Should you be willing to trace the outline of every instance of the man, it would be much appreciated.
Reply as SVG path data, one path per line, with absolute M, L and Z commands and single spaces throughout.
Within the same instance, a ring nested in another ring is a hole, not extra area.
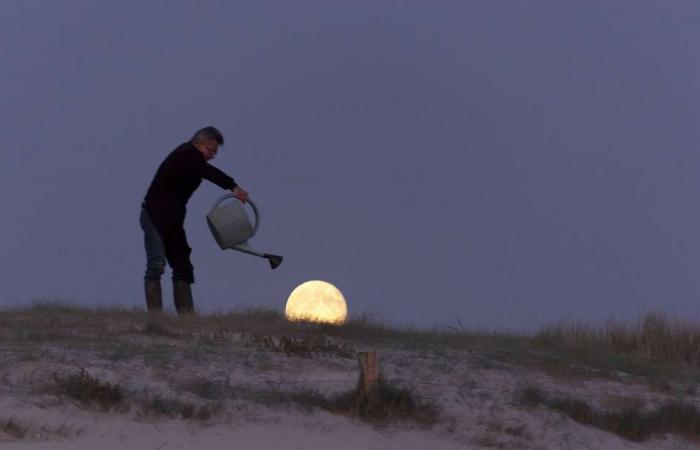
M 188 244 L 184 228 L 187 201 L 200 184 L 203 178 L 233 192 L 235 197 L 245 203 L 248 198 L 248 193 L 237 185 L 234 179 L 206 162 L 214 158 L 220 146 L 224 144 L 223 135 L 215 128 L 210 126 L 201 129 L 195 133 L 191 140 L 180 145 L 168 155 L 159 167 L 145 196 L 140 215 L 140 223 L 144 232 L 147 261 L 147 267 L 144 278 L 147 309 L 153 312 L 162 311 L 162 299 L 160 279 L 164 271 L 166 259 L 172 270 L 174 304 L 179 315 L 194 312 L 191 285 L 194 281 L 193 267 L 190 261 L 191 249 Z

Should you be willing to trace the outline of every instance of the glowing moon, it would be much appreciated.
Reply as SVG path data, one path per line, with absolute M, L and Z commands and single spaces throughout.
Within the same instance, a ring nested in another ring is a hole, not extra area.
M 285 314 L 288 320 L 320 322 L 325 323 L 342 324 L 345 320 L 347 316 L 347 308 L 345 299 L 339 290 L 333 284 L 320 280 L 312 280 L 301 284 L 293 290 L 288 299 L 286 306 Z

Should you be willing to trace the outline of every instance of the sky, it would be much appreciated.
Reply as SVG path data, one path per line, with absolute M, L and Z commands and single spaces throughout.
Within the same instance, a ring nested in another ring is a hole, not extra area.
M 212 164 L 234 177 L 261 209 L 260 232 L 248 242 L 256 249 L 285 256 L 283 264 L 273 272 L 265 260 L 217 247 L 203 218 L 223 191 L 205 180 L 190 200 L 186 222 L 196 280 L 193 289 L 196 309 L 206 313 L 253 307 L 283 308 L 291 291 L 306 280 L 319 279 L 335 284 L 345 296 L 351 318 L 367 314 L 397 325 L 531 331 L 561 321 L 635 320 L 652 310 L 689 320 L 700 320 L 700 153 L 696 150 L 700 137 L 700 4 L 696 0 L 472 1 L 373 0 L 223 1 L 124 1 L 120 2 L 9 0 L 0 4 L 0 206 L 0 306 L 22 306 L 38 301 L 62 300 L 89 306 L 145 306 L 143 295 L 144 247 L 138 220 L 140 203 L 159 164 L 169 152 L 203 126 L 217 126 L 227 141 Z M 173 311 L 168 268 L 163 281 L 165 308 Z

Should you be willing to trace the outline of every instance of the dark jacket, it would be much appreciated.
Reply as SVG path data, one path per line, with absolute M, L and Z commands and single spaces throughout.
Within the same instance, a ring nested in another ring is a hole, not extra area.
M 185 218 L 186 204 L 193 193 L 199 186 L 203 178 L 210 181 L 224 189 L 234 189 L 237 185 L 233 178 L 206 162 L 203 154 L 189 141 L 180 145 L 168 155 L 159 167 L 146 193 L 144 205 L 152 221 L 161 234 L 167 234 L 174 227 L 182 227 Z

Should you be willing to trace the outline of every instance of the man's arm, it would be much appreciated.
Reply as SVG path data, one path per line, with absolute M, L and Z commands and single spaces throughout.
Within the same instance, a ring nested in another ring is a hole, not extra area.
M 233 178 L 217 168 L 205 162 L 202 166 L 201 173 L 202 178 L 206 179 L 222 188 L 231 190 L 238 199 L 245 203 L 248 198 L 248 193 L 237 185 Z
M 215 167 L 205 162 L 201 165 L 201 177 L 215 184 L 224 189 L 233 190 L 237 185 L 233 178 L 226 174 L 222 171 Z

